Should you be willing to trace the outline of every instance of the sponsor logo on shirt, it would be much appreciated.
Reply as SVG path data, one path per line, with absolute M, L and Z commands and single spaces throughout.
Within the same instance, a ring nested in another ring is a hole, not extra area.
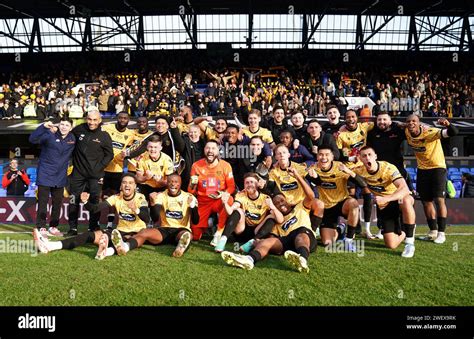
M 281 229 L 282 227 L 282 230 L 286 231 L 293 225 L 297 222 L 297 220 L 296 216 L 294 216 L 282 224 Z
M 167 218 L 176 219 L 183 219 L 183 215 L 181 211 L 172 211 L 166 210 L 165 214 Z

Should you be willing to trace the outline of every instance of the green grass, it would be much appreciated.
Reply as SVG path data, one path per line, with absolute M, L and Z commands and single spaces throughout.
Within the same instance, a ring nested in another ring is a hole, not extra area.
M 320 247 L 310 257 L 309 263 L 311 271 L 306 275 L 294 271 L 283 257 L 271 256 L 249 271 L 226 266 L 220 256 L 212 251 L 207 241 L 193 244 L 181 259 L 171 258 L 173 247 L 168 245 L 155 247 L 147 245 L 122 257 L 110 257 L 102 261 L 93 260 L 97 249 L 92 245 L 69 251 L 58 251 L 34 257 L 29 254 L 0 253 L 0 306 L 26 306 L 140 305 L 233 306 L 249 305 L 290 306 L 344 306 L 364 305 L 369 306 L 437 306 L 474 305 L 473 283 L 474 269 L 474 236 L 450 236 L 449 233 L 474 233 L 474 227 L 470 226 L 448 227 L 448 241 L 442 245 L 418 241 L 414 259 L 405 259 L 400 257 L 403 246 L 393 251 L 386 249 L 381 240 L 365 242 L 365 255 L 327 253 Z M 0 234 L 0 241 L 9 238 L 15 240 L 32 239 L 29 234 Z M 1 225 L 0 231 L 30 230 L 32 226 L 16 225 Z M 428 230 L 424 227 L 418 227 L 417 234 L 423 234 Z

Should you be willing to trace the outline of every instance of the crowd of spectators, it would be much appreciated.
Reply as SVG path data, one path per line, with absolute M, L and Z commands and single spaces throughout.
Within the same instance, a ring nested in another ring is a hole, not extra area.
M 265 115 L 270 113 L 277 103 L 283 106 L 287 114 L 300 109 L 306 116 L 323 116 L 328 105 L 337 105 L 342 115 L 347 110 L 347 97 L 370 97 L 375 104 L 368 113 L 374 115 L 380 110 L 388 111 L 393 115 L 406 116 L 415 111 L 424 116 L 443 117 L 474 117 L 473 94 L 470 76 L 462 72 L 435 72 L 420 70 L 402 72 L 394 71 L 387 73 L 383 69 L 366 71 L 359 70 L 355 67 L 325 67 L 300 60 L 293 64 L 289 63 L 271 67 L 260 67 L 208 68 L 203 63 L 201 68 L 183 68 L 182 73 L 170 70 L 169 65 L 162 67 L 156 65 L 121 71 L 96 65 L 100 72 L 86 71 L 65 72 L 58 68 L 48 72 L 28 73 L 13 73 L 0 84 L 0 118 L 5 119 L 33 118 L 42 120 L 51 117 L 69 116 L 75 118 L 83 116 L 89 105 L 98 106 L 101 112 L 113 114 L 124 111 L 133 116 L 151 116 L 164 113 L 176 113 L 180 105 L 192 106 L 194 115 L 229 116 L 242 110 L 259 109 Z

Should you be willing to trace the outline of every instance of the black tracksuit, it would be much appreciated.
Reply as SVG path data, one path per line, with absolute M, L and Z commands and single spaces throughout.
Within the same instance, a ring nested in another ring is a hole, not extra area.
M 111 136 L 106 132 L 102 131 L 100 127 L 94 130 L 90 130 L 87 124 L 85 123 L 74 128 L 72 131 L 76 138 L 76 146 L 73 153 L 73 171 L 70 178 L 70 184 L 71 202 L 69 206 L 69 224 L 71 229 L 77 229 L 78 210 L 80 199 L 80 195 L 87 186 L 90 194 L 89 202 L 96 204 L 99 202 L 100 190 L 99 180 L 103 178 L 104 174 L 104 169 L 114 157 Z M 100 216 L 100 213 L 91 214 L 89 222 L 89 229 L 93 230 L 97 227 Z

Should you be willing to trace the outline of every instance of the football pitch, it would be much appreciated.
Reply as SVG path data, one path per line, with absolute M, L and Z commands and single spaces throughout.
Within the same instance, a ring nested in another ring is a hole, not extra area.
M 297 273 L 283 257 L 271 256 L 259 263 L 250 271 L 227 266 L 218 254 L 214 253 L 207 240 L 194 243 L 181 259 L 170 257 L 174 248 L 169 245 L 155 247 L 147 245 L 122 257 L 109 257 L 102 261 L 93 260 L 98 248 L 92 245 L 71 250 L 54 251 L 46 255 L 30 253 L 31 247 L 21 249 L 22 240 L 31 245 L 32 235 L 25 233 L 6 233 L 10 232 L 30 232 L 32 225 L 0 225 L 0 306 L 249 306 L 474 306 L 473 284 L 474 268 L 474 226 L 452 226 L 447 228 L 447 242 L 442 245 L 417 240 L 415 258 L 405 259 L 400 256 L 403 246 L 395 250 L 386 249 L 381 240 L 365 240 L 357 253 L 328 253 L 320 246 L 309 258 L 310 274 Z M 417 227 L 417 235 L 425 234 L 428 227 Z M 227 250 L 233 250 L 233 244 L 227 244 Z

